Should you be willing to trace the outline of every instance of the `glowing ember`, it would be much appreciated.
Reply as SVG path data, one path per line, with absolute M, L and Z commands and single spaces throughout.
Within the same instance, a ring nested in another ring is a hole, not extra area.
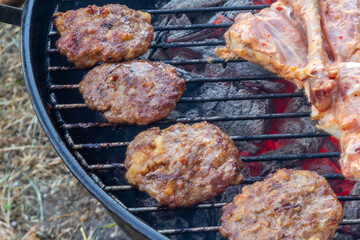
M 333 161 L 327 158 L 321 159 L 306 159 L 300 166 L 305 170 L 309 170 L 318 172 L 320 174 L 341 174 L 341 168 L 337 160 Z M 281 148 L 285 147 L 293 142 L 295 140 L 291 139 L 280 140 L 274 139 L 276 140 L 265 140 L 258 143 L 254 143 L 261 149 L 254 155 L 261 155 L 268 152 Z M 354 183 L 348 180 L 339 179 L 337 180 L 328 180 L 333 189 L 336 194 L 341 196 L 344 195 L 349 195 L 354 186 Z M 319 151 L 323 153 L 326 152 L 339 151 L 340 148 L 338 140 L 331 136 L 331 137 L 324 141 L 322 146 Z M 283 98 L 279 99 L 272 99 L 274 113 L 284 113 L 291 99 L 289 98 Z M 245 167 L 245 171 L 249 176 L 254 177 L 258 176 L 261 172 L 263 165 L 257 162 L 252 163 L 247 163 Z M 285 85 L 285 92 L 289 93 L 294 92 L 295 86 L 289 82 L 282 79 L 274 80 L 274 82 L 279 82 Z M 269 130 L 269 134 L 274 134 L 278 133 L 277 126 L 279 126 L 281 119 L 271 119 L 271 125 Z M 250 155 L 246 152 L 246 157 Z

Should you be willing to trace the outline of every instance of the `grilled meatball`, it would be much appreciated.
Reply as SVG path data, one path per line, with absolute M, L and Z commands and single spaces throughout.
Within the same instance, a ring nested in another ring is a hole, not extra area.
M 177 207 L 187 207 L 206 200 L 224 191 L 228 185 L 236 185 L 242 182 L 243 177 L 240 172 L 242 168 L 242 162 L 239 155 L 239 152 L 231 139 L 216 126 L 206 122 L 202 122 L 192 125 L 176 124 L 166 129 L 162 130 L 157 127 L 152 128 L 139 134 L 130 144 L 127 150 L 125 164 L 127 170 L 126 177 L 130 183 L 138 186 L 140 190 L 145 191 L 162 205 L 166 205 L 172 208 Z
M 260 239 L 268 240 L 279 239 L 285 239 L 328 240 L 333 239 L 335 233 L 342 220 L 342 207 L 336 196 L 327 182 L 326 179 L 314 172 L 302 170 L 294 170 L 280 169 L 274 174 L 267 177 L 264 181 L 255 183 L 249 186 L 244 187 L 242 193 L 236 196 L 233 202 L 228 204 L 223 207 L 223 213 L 221 218 L 222 224 L 220 231 L 224 236 L 230 239 L 255 240 Z
M 151 16 L 147 13 L 130 9 L 124 5 L 114 4 L 110 4 L 102 7 L 90 6 L 76 10 L 71 10 L 64 13 L 60 12 L 55 14 L 55 25 L 60 33 L 61 37 L 56 43 L 57 49 L 79 68 L 91 67 L 99 62 L 117 62 L 124 59 L 127 60 L 133 59 L 145 53 L 153 39 L 153 28 L 151 24 Z
M 114 123 L 126 123 L 144 125 L 167 117 L 174 107 L 186 88 L 184 79 L 178 77 L 176 73 L 176 69 L 170 65 L 158 62 L 142 61 L 133 60 L 116 64 L 103 64 L 94 68 L 88 72 L 79 85 L 79 89 L 84 98 L 86 103 L 90 109 L 103 112 L 107 120 Z

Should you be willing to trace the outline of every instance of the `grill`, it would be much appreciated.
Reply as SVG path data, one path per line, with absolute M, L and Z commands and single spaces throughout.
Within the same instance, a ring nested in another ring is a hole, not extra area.
M 173 210 L 160 206 L 145 193 L 128 184 L 124 176 L 125 172 L 123 162 L 127 145 L 140 132 L 154 126 L 165 128 L 177 122 L 190 123 L 201 121 L 207 121 L 212 123 L 232 121 L 246 121 L 264 119 L 309 118 L 311 112 L 251 114 L 232 116 L 199 116 L 191 118 L 184 117 L 175 119 L 166 119 L 147 126 L 133 126 L 115 125 L 104 121 L 100 114 L 89 110 L 84 103 L 78 89 L 78 83 L 88 70 L 80 70 L 73 67 L 58 52 L 54 45 L 59 36 L 51 21 L 48 33 L 48 42 L 46 56 L 46 77 L 49 103 L 47 108 L 62 135 L 67 146 L 84 169 L 98 186 L 119 205 L 142 220 L 151 227 L 167 237 L 179 239 L 222 239 L 218 232 L 221 209 L 227 202 L 220 201 L 216 196 L 211 202 L 203 203 L 187 209 L 177 209 Z M 169 60 L 153 59 L 155 51 L 160 48 L 165 49 L 173 48 L 226 45 L 224 40 L 211 40 L 187 42 L 161 42 L 156 39 L 151 46 L 147 55 L 148 60 L 162 61 L 176 66 L 206 64 L 221 64 L 225 67 L 229 62 L 245 62 L 241 60 L 215 58 L 209 59 Z M 177 105 L 197 103 L 239 101 L 255 99 L 276 99 L 305 97 L 302 93 L 286 93 L 257 94 L 241 96 L 206 97 L 188 96 L 183 96 Z M 286 161 L 304 159 L 339 158 L 340 152 L 313 153 L 251 156 L 241 158 L 246 163 L 272 161 Z M 200 13 L 224 11 L 247 11 L 261 9 L 269 5 L 255 5 L 257 6 L 217 7 L 181 9 L 159 9 L 143 10 L 150 13 L 155 18 L 159 15 L 182 13 Z M 320 132 L 303 132 L 299 133 L 291 133 L 231 136 L 234 141 L 252 141 L 282 139 L 310 138 L 326 137 L 330 135 Z M 188 88 L 195 84 L 201 84 L 207 82 L 229 82 L 274 80 L 279 78 L 269 73 L 258 77 L 237 76 L 227 77 L 202 77 L 185 79 Z M 207 24 L 201 24 L 170 26 L 154 26 L 155 32 L 178 31 L 193 29 L 228 28 L 231 24 Z M 54 12 L 84 7 L 93 2 L 87 1 L 68 1 L 59 1 L 56 6 Z M 338 196 L 340 201 L 360 201 L 360 196 L 349 196 Z M 323 176 L 329 180 L 345 179 L 341 174 L 327 174 Z M 246 178 L 242 185 L 262 181 L 264 177 Z M 360 219 L 344 219 L 342 225 L 360 224 Z M 241 190 L 241 186 L 233 188 Z

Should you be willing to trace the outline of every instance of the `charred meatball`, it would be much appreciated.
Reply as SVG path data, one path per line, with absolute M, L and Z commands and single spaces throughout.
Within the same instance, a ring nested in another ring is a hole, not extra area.
M 145 191 L 162 205 L 166 205 L 172 208 L 177 207 L 187 207 L 206 200 L 224 191 L 228 185 L 236 185 L 242 183 L 243 177 L 240 172 L 242 168 L 242 162 L 240 158 L 239 152 L 231 139 L 216 126 L 206 122 L 202 122 L 191 125 L 186 125 L 179 123 L 163 130 L 157 127 L 152 128 L 139 134 L 130 144 L 127 150 L 125 164 L 127 170 L 126 177 L 130 183 L 139 187 L 139 189 Z
M 168 115 L 176 105 L 185 89 L 185 80 L 177 76 L 176 70 L 173 66 L 159 62 L 141 61 L 135 60 L 116 64 L 103 64 L 96 67 L 89 71 L 79 85 L 79 89 L 86 103 L 90 109 L 103 112 L 106 119 L 110 122 L 144 125 L 167 117 Z
M 263 239 L 285 239 L 328 240 L 333 239 L 335 233 L 342 220 L 342 207 L 328 183 L 326 179 L 314 172 L 302 170 L 294 170 L 280 169 L 274 174 L 267 177 L 264 181 L 255 183 L 249 186 L 244 187 L 242 193 L 236 196 L 233 202 L 228 204 L 223 207 L 223 213 L 221 218 L 222 224 L 220 231 L 224 236 L 230 239 L 252 240 Z
M 90 6 L 76 10 L 70 10 L 64 13 L 60 12 L 55 14 L 55 25 L 61 35 L 60 39 L 56 42 L 56 46 L 59 50 L 61 54 L 66 55 L 69 61 L 75 63 L 76 67 L 81 68 L 90 67 L 99 62 L 118 62 L 123 59 L 128 60 L 133 59 L 145 53 L 153 40 L 153 28 L 151 24 L 151 16 L 147 13 L 133 10 L 123 5 L 115 4 L 110 4 L 102 7 L 94 6 Z

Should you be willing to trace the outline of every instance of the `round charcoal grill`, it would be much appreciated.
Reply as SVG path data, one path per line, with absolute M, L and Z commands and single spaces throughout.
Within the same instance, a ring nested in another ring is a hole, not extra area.
M 309 118 L 309 112 L 255 114 L 249 113 L 245 115 L 227 116 L 198 116 L 190 118 L 166 119 L 147 126 L 117 125 L 106 122 L 100 114 L 92 111 L 87 108 L 78 90 L 78 84 L 89 69 L 82 70 L 76 69 L 61 55 L 53 45 L 60 36 L 54 27 L 52 15 L 56 12 L 85 7 L 91 4 L 103 5 L 110 3 L 124 4 L 134 9 L 144 9 L 155 18 L 159 15 L 179 13 L 205 13 L 209 12 L 243 10 L 247 11 L 264 8 L 269 5 L 229 7 L 219 7 L 188 9 L 155 9 L 155 1 L 149 0 L 118 1 L 114 0 L 91 1 L 87 0 L 78 1 L 72 0 L 57 1 L 39 0 L 28 0 L 25 5 L 21 20 L 21 10 L 0 5 L 0 21 L 16 24 L 22 24 L 21 36 L 22 52 L 22 60 L 25 78 L 31 100 L 37 115 L 52 144 L 65 163 L 75 176 L 106 208 L 119 226 L 134 239 L 222 239 L 218 232 L 221 209 L 226 203 L 214 198 L 211 202 L 203 203 L 187 209 L 170 209 L 160 206 L 145 193 L 128 184 L 125 178 L 124 160 L 127 145 L 138 133 L 154 126 L 165 128 L 177 122 L 192 123 L 205 120 L 212 123 L 232 121 L 248 121 L 266 119 Z M 185 93 L 176 107 L 195 103 L 241 101 L 255 99 L 275 99 L 304 97 L 299 93 L 288 93 L 241 95 L 218 97 L 202 97 L 190 95 Z M 338 158 L 340 152 L 323 152 L 321 153 L 312 153 L 242 157 L 243 162 L 285 161 L 303 159 Z M 230 136 L 235 141 L 246 141 L 324 137 L 329 135 L 319 132 L 303 132 L 299 133 L 265 134 L 261 135 Z M 243 76 L 221 77 L 186 77 L 188 90 L 206 82 L 229 82 L 279 79 L 272 75 L 268 74 L 256 77 Z M 217 46 L 226 44 L 223 40 L 208 40 L 193 42 L 179 42 L 171 43 L 159 41 L 160 37 L 153 42 L 147 55 L 147 60 L 153 60 L 154 53 L 158 49 L 204 46 Z M 221 64 L 225 67 L 228 62 L 245 62 L 241 60 L 230 60 L 215 58 L 211 59 L 171 60 L 155 59 L 177 66 L 188 65 Z M 193 29 L 228 28 L 232 24 L 202 24 L 167 26 L 154 26 L 155 32 L 178 31 Z M 339 201 L 359 201 L 360 196 L 339 196 Z M 343 179 L 342 174 L 328 174 L 324 177 L 330 180 Z M 246 178 L 243 184 L 250 184 L 265 178 L 263 177 Z M 360 219 L 345 219 L 342 224 L 360 224 Z

